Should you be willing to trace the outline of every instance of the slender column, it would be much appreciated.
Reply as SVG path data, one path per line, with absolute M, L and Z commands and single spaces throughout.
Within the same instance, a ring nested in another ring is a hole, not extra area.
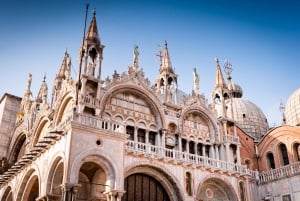
M 197 144 L 198 143 L 194 142 L 194 152 L 196 156 L 197 154 Z
M 178 143 L 179 149 L 178 149 L 181 153 L 182 151 L 182 139 L 180 135 L 178 137 Z
M 226 160 L 226 155 L 224 145 L 221 145 L 220 148 L 220 159 L 224 161 Z
M 234 126 L 234 136 L 237 136 L 237 131 L 235 123 Z
M 137 142 L 138 140 L 137 134 L 138 130 L 138 128 L 136 127 L 134 127 L 134 141 Z
M 214 147 L 212 144 L 210 147 L 209 153 L 210 151 L 210 158 L 214 158 L 213 159 L 215 158 L 215 154 L 214 151 L 215 153 Z
M 71 201 L 70 198 L 71 198 L 70 194 L 70 190 L 71 186 L 66 183 L 61 185 L 62 191 L 62 201 Z
M 121 198 L 125 192 L 124 191 L 114 190 L 114 189 L 103 193 L 106 194 L 107 200 L 108 201 L 121 201 Z
M 236 155 L 237 159 L 237 164 L 240 165 L 241 163 L 240 151 L 240 147 L 241 146 L 237 145 Z
M 159 132 L 157 132 L 156 137 L 155 141 L 156 139 L 156 146 L 159 146 L 160 148 L 161 144 L 161 136 Z
M 87 82 L 86 78 L 82 78 L 81 80 L 82 86 L 81 85 L 81 90 L 80 95 L 81 93 L 81 98 L 85 96 L 86 91 L 85 90 L 86 80 Z
M 217 157 L 214 157 L 218 160 L 220 160 L 219 149 L 218 145 L 215 145 L 215 156 Z
M 162 147 L 165 148 L 165 138 L 167 131 L 168 130 L 164 129 L 162 131 Z
M 223 123 L 224 134 L 227 135 L 228 135 L 227 131 L 227 127 L 226 122 L 225 120 Z
M 99 62 L 98 69 L 98 73 L 97 78 L 100 79 L 101 79 L 101 75 L 102 61 L 102 56 L 99 55 L 99 59 L 98 57 Z
M 229 147 L 229 143 L 226 143 L 225 146 L 225 154 L 227 162 L 232 162 L 231 158 L 230 160 L 230 154 L 229 156 L 230 151 Z
M 202 144 L 202 156 L 206 157 L 206 153 L 205 148 L 206 150 L 205 145 L 206 144 Z
M 145 143 L 148 144 L 149 142 L 149 130 L 145 130 Z
M 187 153 L 190 153 L 189 146 L 190 148 L 189 143 L 191 141 L 188 140 L 186 140 L 186 147 Z
M 177 95 L 177 88 L 178 88 L 177 84 L 173 85 L 175 86 L 174 95 L 174 100 L 176 105 L 178 101 L 177 98 L 178 100 Z

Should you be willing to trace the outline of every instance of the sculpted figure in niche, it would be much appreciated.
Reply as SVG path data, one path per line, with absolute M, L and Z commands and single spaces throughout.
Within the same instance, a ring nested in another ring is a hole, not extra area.
M 191 184 L 192 180 L 191 177 L 191 173 L 190 172 L 186 172 L 185 178 L 186 180 L 186 191 L 189 196 L 193 195 L 192 194 L 192 188 Z

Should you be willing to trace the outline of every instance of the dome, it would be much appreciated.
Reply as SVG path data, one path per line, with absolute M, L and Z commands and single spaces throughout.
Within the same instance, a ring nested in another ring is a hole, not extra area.
M 286 124 L 293 126 L 299 126 L 300 124 L 300 88 L 298 88 L 288 99 L 286 103 L 285 110 L 285 114 Z
M 233 96 L 233 97 L 237 98 L 241 98 L 243 94 L 243 91 L 240 85 L 236 84 L 231 81 L 227 84 L 227 87 L 230 92 Z
M 249 135 L 257 139 L 261 138 L 268 130 L 269 129 L 268 124 L 266 117 L 260 108 L 250 101 L 242 99 L 243 98 L 232 98 L 232 105 L 229 98 L 226 102 L 227 110 L 227 116 L 237 122 L 237 125 L 245 132 Z

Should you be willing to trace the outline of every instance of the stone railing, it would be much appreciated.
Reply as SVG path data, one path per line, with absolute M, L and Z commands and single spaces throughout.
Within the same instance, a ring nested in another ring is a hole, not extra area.
M 288 165 L 275 169 L 270 170 L 265 172 L 260 173 L 259 176 L 259 182 L 262 183 L 267 183 L 276 180 L 292 176 L 298 174 L 300 174 L 300 162 L 296 162 L 298 163 L 295 163 Z
M 235 143 L 239 143 L 239 137 L 238 136 L 228 135 L 224 135 L 223 137 L 223 141 L 226 142 Z
M 73 121 L 80 124 L 95 128 L 99 129 L 117 133 L 121 134 L 125 134 L 125 127 L 120 123 L 116 122 L 112 120 L 108 120 L 102 119 L 92 116 L 81 114 L 74 114 Z
M 248 175 L 254 179 L 258 179 L 258 172 L 249 169 L 245 166 L 232 163 L 225 161 L 220 160 L 183 152 L 177 150 L 169 149 L 149 144 L 142 143 L 134 141 L 128 140 L 126 146 L 126 151 L 129 153 L 133 153 L 139 155 L 143 154 L 147 157 L 155 158 L 160 159 L 167 161 L 173 161 L 178 164 L 179 163 L 183 163 L 187 165 L 193 165 L 196 167 L 201 167 L 209 169 L 213 169 L 214 171 L 218 171 L 227 172 L 233 174 Z

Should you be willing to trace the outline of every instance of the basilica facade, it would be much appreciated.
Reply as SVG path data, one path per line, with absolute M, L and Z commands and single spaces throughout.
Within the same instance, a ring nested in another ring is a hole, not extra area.
M 71 76 L 71 58 L 66 51 L 50 90 L 44 78 L 35 99 L 31 95 L 32 74 L 29 75 L 23 97 L 18 97 L 8 93 L 4 94 L 0 102 L 0 157 L 1 161 L 0 178 L 0 201 L 9 201 L 158 201 L 259 201 L 263 200 L 286 201 L 300 200 L 300 117 L 300 90 L 296 90 L 287 101 L 281 126 L 269 128 L 267 120 L 260 108 L 250 101 L 243 99 L 243 88 L 232 81 L 230 63 L 225 63 L 225 75 L 216 57 L 216 73 L 214 90 L 209 98 L 199 93 L 199 76 L 195 68 L 193 73 L 194 82 L 193 89 L 190 93 L 182 92 L 178 87 L 178 77 L 172 66 L 167 41 L 162 51 L 160 65 L 157 69 L 157 77 L 152 84 L 139 66 L 139 56 L 138 47 L 134 47 L 132 64 L 122 73 L 116 71 L 110 76 L 103 79 L 101 74 L 104 46 L 100 39 L 94 12 L 79 53 L 80 62 L 78 79 Z

